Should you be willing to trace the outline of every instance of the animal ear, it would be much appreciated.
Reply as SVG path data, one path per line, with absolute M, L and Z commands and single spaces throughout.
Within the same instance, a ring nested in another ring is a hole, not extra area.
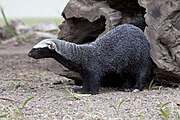
M 52 41 L 48 46 L 49 49 L 51 50 L 55 50 L 56 46 Z

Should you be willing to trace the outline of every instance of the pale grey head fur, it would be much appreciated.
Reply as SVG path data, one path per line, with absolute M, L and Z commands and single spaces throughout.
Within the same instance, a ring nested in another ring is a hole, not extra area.
M 53 50 L 53 49 L 58 52 L 56 46 L 56 45 L 52 40 L 48 39 L 45 39 L 43 40 L 37 44 L 32 48 L 36 49 L 39 48 L 44 48 L 48 47 L 49 49 Z

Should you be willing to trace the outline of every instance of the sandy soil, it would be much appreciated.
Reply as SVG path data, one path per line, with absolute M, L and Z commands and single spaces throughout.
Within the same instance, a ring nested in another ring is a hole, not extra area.
M 167 114 L 170 120 L 180 120 L 180 88 L 170 88 L 166 87 L 158 86 L 153 87 L 152 90 L 146 90 L 136 93 L 119 91 L 115 89 L 109 88 L 101 88 L 100 94 L 94 95 L 87 95 L 75 94 L 71 92 L 71 88 L 77 87 L 73 85 L 63 84 L 52 84 L 61 81 L 68 81 L 68 79 L 64 77 L 57 75 L 50 71 L 46 68 L 44 68 L 44 64 L 47 64 L 46 59 L 36 60 L 31 59 L 26 55 L 33 45 L 30 44 L 22 46 L 0 45 L 0 119 L 4 120 L 8 119 L 37 120 L 139 120 L 163 120 Z M 166 103 L 168 105 L 161 106 Z M 162 114 L 164 110 L 164 117 Z M 169 104 L 166 102 L 170 102 Z

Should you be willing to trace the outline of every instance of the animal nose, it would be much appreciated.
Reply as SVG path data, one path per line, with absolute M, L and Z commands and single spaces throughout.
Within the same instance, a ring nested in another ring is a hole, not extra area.
M 29 51 L 28 56 L 31 57 L 32 55 L 31 51 L 30 53 Z

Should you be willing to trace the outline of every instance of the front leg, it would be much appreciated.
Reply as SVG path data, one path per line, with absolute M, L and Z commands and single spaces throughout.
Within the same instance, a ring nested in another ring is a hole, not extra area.
M 98 93 L 99 91 L 100 83 L 100 79 L 101 79 L 100 75 L 94 72 L 89 72 L 89 74 L 84 75 L 83 85 L 82 88 L 78 89 L 75 90 L 75 92 L 85 93 L 89 94 L 93 94 L 93 95 Z
M 84 77 L 82 85 L 82 88 L 75 88 L 74 91 L 76 92 L 83 93 L 84 94 L 89 92 L 90 91 L 90 87 L 88 79 L 85 78 L 87 77 Z
M 98 94 L 100 85 L 101 75 L 99 74 L 95 73 L 93 74 L 92 74 L 89 80 L 90 89 L 89 93 L 93 95 L 96 94 Z

